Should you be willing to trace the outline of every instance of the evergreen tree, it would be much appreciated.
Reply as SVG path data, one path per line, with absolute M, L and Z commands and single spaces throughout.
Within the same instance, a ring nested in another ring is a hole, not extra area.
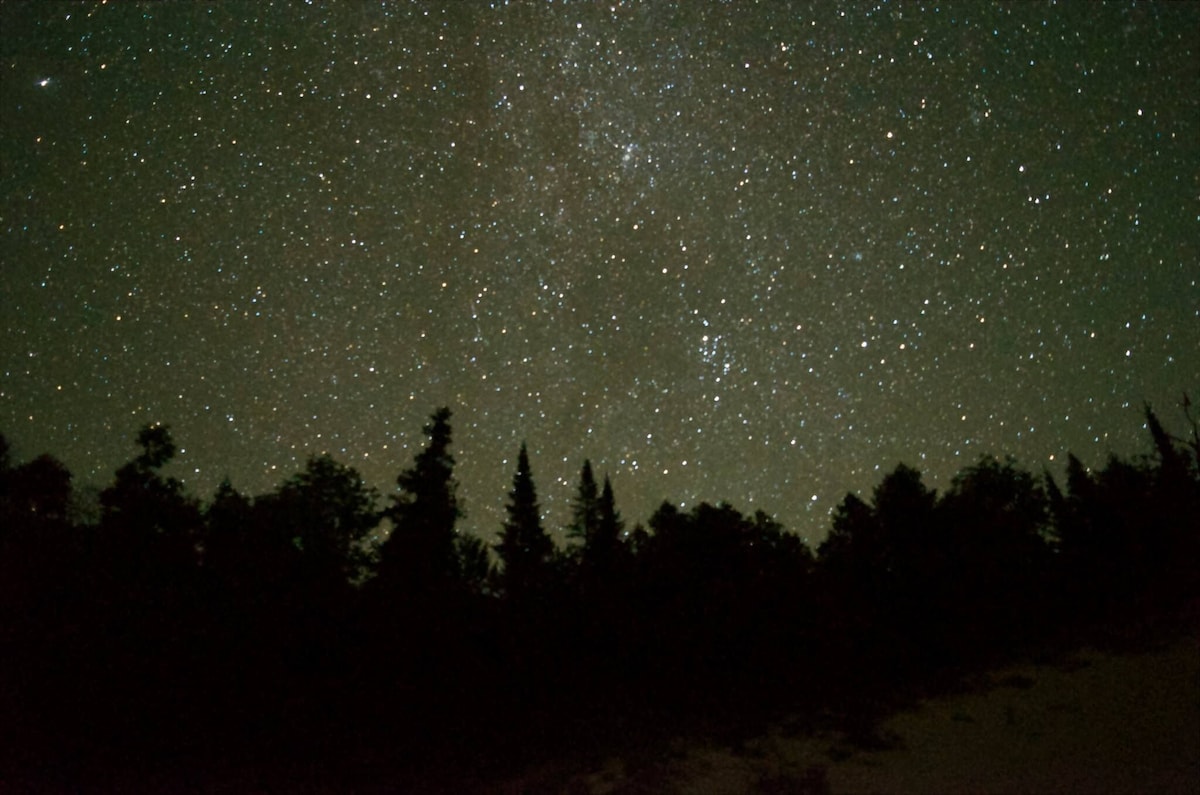
M 832 530 L 820 549 L 822 562 L 857 578 L 869 578 L 880 582 L 908 578 L 924 567 L 922 557 L 933 551 L 935 493 L 924 485 L 919 470 L 900 463 L 894 471 L 886 475 L 873 492 L 873 501 L 870 506 L 854 494 L 848 494 L 834 512 Z
M 581 471 L 577 494 L 572 506 L 572 520 L 568 528 L 568 537 L 581 545 L 584 550 L 588 547 L 589 541 L 595 534 L 600 524 L 600 508 L 599 495 L 590 460 L 585 459 Z
M 526 445 L 522 443 L 506 510 L 507 514 L 500 542 L 496 547 L 504 566 L 500 581 L 505 594 L 513 600 L 520 601 L 534 594 L 545 585 L 554 550 L 552 541 L 542 526 L 538 503 L 527 452 Z
M 455 534 L 455 542 L 454 546 L 457 576 L 461 585 L 468 594 L 479 595 L 484 594 L 493 573 L 487 543 L 470 533 Z
M 595 528 L 585 543 L 582 562 L 586 575 L 597 581 L 605 581 L 617 576 L 622 565 L 625 549 L 622 538 L 624 524 L 616 509 L 613 491 L 609 477 L 606 474 L 597 506 Z
M 1200 534 L 1197 530 L 1197 518 L 1200 514 L 1200 469 L 1193 469 L 1188 443 L 1168 433 L 1150 407 L 1145 405 L 1146 423 L 1155 447 L 1154 468 L 1150 475 L 1149 503 L 1142 519 L 1144 542 L 1150 557 L 1150 567 L 1162 576 L 1157 589 L 1169 600 L 1177 600 L 1200 590 L 1200 574 L 1196 573 L 1200 560 Z M 1185 394 L 1184 412 L 1187 417 L 1189 404 Z
M 833 529 L 820 550 L 825 587 L 832 602 L 827 608 L 830 632 L 857 649 L 855 664 L 894 666 L 897 672 L 926 664 L 933 639 L 931 628 L 942 620 L 939 612 L 947 568 L 944 540 L 935 518 L 936 493 L 924 485 L 920 471 L 901 463 L 875 487 L 871 505 L 849 493 L 833 513 Z
M 1164 428 L 1154 411 L 1147 403 L 1144 407 L 1146 423 L 1154 444 L 1160 479 L 1166 488 L 1175 489 L 1183 487 L 1190 479 L 1188 456 L 1177 442 Z
M 878 523 L 873 509 L 854 493 L 847 493 L 832 513 L 831 530 L 818 549 L 818 555 L 824 567 L 836 571 L 841 577 L 858 576 L 871 568 L 870 559 L 880 554 L 881 543 L 879 537 Z
M 462 515 L 457 497 L 457 484 L 453 476 L 455 461 L 450 451 L 451 438 L 450 409 L 444 406 L 435 412 L 423 430 L 428 440 L 425 448 L 414 457 L 413 465 L 397 476 L 398 493 L 393 496 L 393 505 L 384 512 L 392 521 L 394 529 L 380 551 L 379 579 L 384 586 L 415 592 L 429 592 L 447 589 L 460 576 L 455 523 Z
M 596 537 L 596 544 L 598 548 L 609 549 L 616 549 L 621 543 L 624 530 L 624 523 L 616 508 L 614 494 L 610 479 L 606 474 L 601 492 L 599 506 L 599 518 Z
M 1183 443 L 1189 448 L 1192 454 L 1192 464 L 1198 478 L 1200 475 L 1200 422 L 1191 415 L 1191 401 L 1189 395 L 1185 392 L 1182 397 L 1181 408 L 1191 428 L 1191 438 Z
M 1039 615 L 1036 604 L 1046 602 L 1042 590 L 1049 565 L 1047 539 L 1049 503 L 1040 481 L 1009 458 L 1002 461 L 986 455 L 974 465 L 957 474 L 937 507 L 947 534 L 944 541 L 951 565 L 947 572 L 947 610 L 966 631 L 974 632 L 979 642 L 1002 642 L 1012 639 L 1015 633 L 1033 629 Z
M 1088 534 L 1086 508 L 1094 502 L 1096 486 L 1090 474 L 1077 456 L 1069 452 L 1066 468 L 1066 493 L 1057 500 L 1054 516 L 1055 535 L 1061 552 L 1069 566 L 1075 566 L 1086 544 Z
M 924 485 L 920 471 L 901 462 L 883 479 L 873 492 L 873 507 L 887 540 L 892 546 L 898 563 L 914 553 L 919 554 L 928 544 L 933 526 L 933 513 L 937 498 L 936 492 Z

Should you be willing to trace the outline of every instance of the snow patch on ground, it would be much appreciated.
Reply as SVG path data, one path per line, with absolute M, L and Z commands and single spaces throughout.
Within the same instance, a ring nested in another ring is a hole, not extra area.
M 1022 793 L 1200 793 L 1200 637 L 1194 636 L 1152 651 L 1117 655 L 1087 650 L 1057 664 L 1012 666 L 983 676 L 975 690 L 932 699 L 883 721 L 869 751 L 835 734 L 794 736 L 779 728 L 732 747 L 677 744 L 649 765 L 612 758 L 586 772 L 570 772 L 551 766 L 500 786 L 498 792 L 563 791 L 590 793 L 835 793 Z

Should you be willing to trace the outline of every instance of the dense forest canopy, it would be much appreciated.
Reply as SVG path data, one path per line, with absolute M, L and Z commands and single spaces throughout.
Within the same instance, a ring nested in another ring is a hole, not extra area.
M 78 509 L 68 469 L 48 454 L 18 463 L 0 436 L 0 627 L 8 650 L 4 712 L 20 717 L 3 731 L 14 761 L 30 765 L 52 746 L 87 755 L 127 742 L 160 752 L 290 754 L 301 748 L 346 755 L 385 736 L 406 738 L 398 758 L 446 748 L 451 736 L 524 760 L 513 737 L 566 738 L 615 728 L 613 714 L 660 707 L 673 715 L 778 703 L 812 711 L 870 702 L 884 693 L 991 662 L 1050 639 L 1115 624 L 1154 622 L 1200 596 L 1200 435 L 1185 398 L 1188 435 L 1172 435 L 1147 405 L 1148 455 L 1089 468 L 1072 455 L 1062 484 L 1048 472 L 1030 473 L 1011 458 L 980 457 L 938 494 L 911 465 L 899 464 L 866 496 L 848 493 L 834 512 L 829 535 L 815 550 L 762 511 L 747 516 L 726 502 L 682 508 L 666 501 L 644 522 L 629 523 L 619 512 L 611 481 L 582 463 L 564 543 L 556 543 L 540 512 L 534 464 L 523 444 L 517 454 L 505 520 L 492 544 L 460 531 L 451 410 L 435 410 L 424 429 L 427 441 L 385 496 L 329 455 L 314 456 L 270 493 L 246 496 L 227 481 L 204 500 L 164 473 L 177 448 L 165 424 L 141 428 L 135 453 L 100 494 L 98 519 Z

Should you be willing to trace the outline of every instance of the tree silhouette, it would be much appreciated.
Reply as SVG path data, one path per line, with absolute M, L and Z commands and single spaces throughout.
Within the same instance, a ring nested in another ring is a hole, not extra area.
M 899 464 L 864 498 L 848 493 L 832 514 L 829 534 L 815 559 L 804 542 L 762 511 L 746 516 L 725 503 L 701 503 L 686 511 L 668 502 L 627 535 L 608 476 L 598 483 L 589 460 L 583 463 L 568 526 L 572 554 L 558 557 L 543 523 L 526 445 L 521 444 L 496 552 L 503 568 L 490 570 L 488 545 L 454 529 L 460 515 L 448 408 L 437 409 L 424 429 L 427 438 L 384 510 L 354 469 L 317 455 L 270 493 L 250 499 L 225 479 L 201 511 L 168 471 L 176 448 L 165 425 L 140 429 L 137 452 L 102 493 L 99 525 L 85 528 L 72 515 L 71 473 L 48 454 L 18 464 L 0 435 L 0 639 L 9 676 L 0 682 L 1 754 L 35 726 L 43 747 L 106 753 L 105 748 L 198 748 L 197 753 L 317 753 L 353 760 L 389 757 L 401 746 L 397 768 L 426 755 L 448 761 L 463 745 L 516 765 L 515 751 L 626 731 L 634 714 L 712 725 L 778 708 L 833 717 L 856 729 L 855 718 L 1017 653 L 1127 637 L 1194 610 L 1200 567 L 1200 465 L 1190 440 L 1174 437 L 1147 406 L 1148 454 L 1090 470 L 1071 454 L 1062 490 L 1047 471 L 1038 479 L 1010 460 L 986 456 L 959 472 L 939 497 L 913 468 Z M 364 541 L 385 517 L 393 525 L 375 577 L 360 588 Z
M 454 541 L 455 570 L 459 585 L 468 595 L 477 596 L 485 594 L 493 575 L 493 567 L 489 553 L 488 545 L 481 539 L 471 533 L 455 533 Z
M 888 587 L 903 580 L 909 580 L 921 570 L 935 565 L 928 555 L 933 553 L 937 534 L 934 513 L 936 493 L 924 486 L 919 470 L 900 464 L 874 488 L 872 505 L 868 505 L 855 495 L 849 493 L 834 511 L 832 530 L 820 549 L 822 560 L 856 579 Z
M 5 438 L 0 435 L 0 638 L 5 638 L 8 613 L 28 628 L 40 633 L 49 633 L 54 622 L 65 620 L 74 607 L 66 594 L 78 588 L 89 563 L 81 543 L 83 538 L 69 520 L 72 476 L 66 466 L 49 454 L 42 454 L 30 461 L 13 466 Z M 15 649 L 16 638 L 11 636 L 2 642 L 11 653 Z M 41 598 L 50 591 L 64 600 Z M 41 613 L 49 606 L 48 614 Z
M 8 439 L 0 433 L 0 517 L 4 529 L 0 529 L 0 542 L 4 539 L 8 533 L 11 533 L 16 523 L 16 517 L 19 513 L 17 493 L 13 490 L 12 473 L 11 447 Z
M 428 593 L 448 589 L 460 576 L 460 564 L 455 538 L 455 523 L 461 515 L 453 473 L 455 461 L 450 451 L 451 438 L 450 409 L 444 406 L 435 412 L 423 430 L 428 440 L 426 446 L 414 458 L 413 465 L 397 476 L 398 493 L 392 496 L 393 504 L 385 513 L 395 526 L 380 551 L 379 579 L 381 586 L 416 593 Z
M 608 578 L 614 576 L 622 563 L 624 550 L 623 539 L 624 523 L 616 508 L 614 494 L 610 479 L 605 475 L 599 501 L 597 523 L 590 545 L 590 562 L 600 578 Z
M 1181 404 L 1181 409 L 1190 427 L 1192 437 L 1181 442 L 1192 452 L 1192 464 L 1199 479 L 1200 477 L 1200 420 L 1192 416 L 1190 396 L 1185 392 L 1182 397 Z
M 14 468 L 3 474 L 7 510 L 12 512 L 12 519 L 63 521 L 68 518 L 72 493 L 72 475 L 65 465 L 49 454 L 41 454 L 32 460 Z
M 926 487 L 918 470 L 901 463 L 885 477 L 873 492 L 873 504 L 885 542 L 891 546 L 891 564 L 906 563 L 910 555 L 919 554 L 923 548 L 928 547 L 933 528 L 933 511 L 937 498 L 936 492 Z
M 526 446 L 522 443 L 506 509 L 507 516 L 503 526 L 500 542 L 495 547 L 503 564 L 500 580 L 503 593 L 514 602 L 524 602 L 540 593 L 548 584 L 554 550 L 553 542 L 543 528 Z
M 1128 604 L 1154 574 L 1151 570 L 1156 531 L 1155 523 L 1145 521 L 1153 515 L 1154 473 L 1148 466 L 1123 460 L 1111 454 L 1104 468 L 1090 473 L 1075 456 L 1070 455 L 1067 468 L 1067 494 L 1056 515 L 1056 534 L 1061 555 L 1066 595 L 1074 611 L 1082 615 L 1103 616 Z
M 582 466 L 576 494 L 571 507 L 571 521 L 567 529 L 568 538 L 578 543 L 581 555 L 585 553 L 600 524 L 600 512 L 599 493 L 590 460 L 585 459 Z
M 218 486 L 211 500 L 204 511 L 205 529 L 203 547 L 203 560 L 206 568 L 223 576 L 238 579 L 252 577 L 258 566 L 251 562 L 256 557 L 249 553 L 254 540 L 252 531 L 254 526 L 251 501 L 234 488 L 229 478 L 225 477 Z
M 644 628 L 644 640 L 654 652 L 650 664 L 666 679 L 658 684 L 687 698 L 699 697 L 712 687 L 727 688 L 761 684 L 764 672 L 780 670 L 780 638 L 796 635 L 799 616 L 794 600 L 805 586 L 812 563 L 811 553 L 798 537 L 784 532 L 781 526 L 762 511 L 749 518 L 727 504 L 701 503 L 685 514 L 670 503 L 663 503 L 648 521 L 653 534 L 647 539 L 643 564 L 644 585 L 636 619 Z
M 935 512 L 937 494 L 923 484 L 920 471 L 901 463 L 875 487 L 871 506 L 849 494 L 834 512 L 832 533 L 820 549 L 827 603 L 826 631 L 849 647 L 854 658 L 844 663 L 859 666 L 887 666 L 895 676 L 905 676 L 914 670 L 925 669 L 938 658 L 943 639 L 948 635 L 945 613 L 950 566 L 946 537 Z
M 149 568 L 161 568 L 169 562 L 175 565 L 187 565 L 196 561 L 196 543 L 201 520 L 198 502 L 186 495 L 181 481 L 173 477 L 164 477 L 160 471 L 175 456 L 176 448 L 167 425 L 147 425 L 139 430 L 136 440 L 142 451 L 130 462 L 118 469 L 114 483 L 101 492 L 102 526 L 109 541 L 121 546 L 141 547 L 155 557 L 165 556 L 163 560 L 155 562 L 142 558 Z M 151 543 L 152 549 L 144 548 Z
M 879 603 L 883 599 L 878 572 L 885 571 L 884 546 L 874 509 L 854 493 L 847 493 L 831 514 L 831 529 L 818 549 L 819 567 L 817 573 L 820 583 L 818 590 L 822 604 L 820 614 L 824 622 L 821 633 L 835 663 L 834 671 L 845 672 L 849 665 L 861 662 L 857 658 L 875 626 Z
M 937 508 L 946 531 L 945 543 L 950 565 L 947 584 L 947 611 L 953 614 L 953 632 L 971 632 L 977 646 L 1001 642 L 1023 631 L 1032 630 L 1039 612 L 1037 605 L 1044 602 L 1050 561 L 1047 540 L 1049 529 L 1048 501 L 1039 481 L 1028 472 L 1017 467 L 1014 460 L 983 456 L 977 463 L 956 475 Z
M 1153 465 L 1149 476 L 1152 482 L 1152 496 L 1143 518 L 1145 545 L 1151 559 L 1148 563 L 1150 569 L 1161 574 L 1154 586 L 1155 598 L 1175 601 L 1200 591 L 1200 575 L 1195 571 L 1200 565 L 1200 489 L 1200 457 L 1194 458 L 1187 442 L 1168 433 L 1148 403 L 1144 409 L 1147 428 L 1154 444 Z M 1185 394 L 1183 402 L 1184 415 L 1190 420 L 1190 402 Z M 1197 442 L 1197 426 L 1192 420 L 1193 445 Z
M 823 565 L 827 568 L 836 570 L 840 578 L 859 576 L 882 565 L 883 544 L 873 508 L 855 494 L 847 493 L 843 499 L 835 508 L 831 517 L 831 529 L 817 551 Z
M 1164 428 L 1161 422 L 1148 403 L 1143 406 L 1147 429 L 1151 435 L 1160 476 L 1173 486 L 1177 482 L 1186 482 L 1189 477 L 1189 464 L 1188 455 L 1181 450 L 1179 444 Z
M 1050 479 L 1046 480 L 1059 569 L 1059 583 L 1069 614 L 1088 621 L 1105 620 L 1115 615 L 1164 610 L 1200 593 L 1200 536 L 1195 518 L 1200 514 L 1200 456 L 1192 462 L 1197 430 L 1190 414 L 1190 401 L 1184 396 L 1183 413 L 1192 426 L 1193 440 L 1181 440 L 1168 433 L 1150 407 L 1145 407 L 1145 420 L 1153 445 L 1153 455 L 1131 462 L 1111 455 L 1102 470 L 1089 471 L 1075 455 L 1068 455 L 1065 493 Z
M 364 559 L 362 542 L 380 520 L 375 505 L 378 494 L 366 486 L 357 470 L 334 461 L 329 455 L 309 457 L 303 470 L 285 481 L 275 494 L 269 498 L 276 516 L 286 522 L 290 541 L 299 552 L 305 577 L 329 583 L 344 583 L 356 577 Z
M 581 474 L 578 494 L 574 508 L 573 534 L 582 536 L 582 546 L 578 549 L 579 585 L 585 598 L 600 600 L 611 600 L 617 597 L 625 579 L 630 561 L 627 547 L 623 538 L 624 524 L 616 508 L 614 494 L 610 479 L 606 474 L 598 496 L 590 462 L 586 461 Z

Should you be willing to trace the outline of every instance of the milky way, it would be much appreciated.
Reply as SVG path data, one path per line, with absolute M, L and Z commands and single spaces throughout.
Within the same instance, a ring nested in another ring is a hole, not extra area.
M 451 406 L 466 530 L 495 534 L 520 443 L 526 439 L 549 527 L 561 527 L 584 456 L 609 475 L 627 521 L 644 520 L 660 501 L 728 500 L 818 540 L 843 493 L 868 490 L 900 460 L 916 465 L 937 488 L 983 453 L 1012 454 L 1028 469 L 1059 471 L 1068 450 L 1091 464 L 1145 450 L 1143 400 L 1177 428 L 1182 392 L 1200 387 L 1200 6 L 1067 4 L 483 3 L 442 3 L 3 4 L 0 8 L 0 306 L 0 424 L 21 460 L 47 450 L 65 460 L 80 484 L 104 485 L 131 455 L 138 426 L 168 422 L 182 451 L 170 470 L 204 499 L 226 473 L 246 493 L 268 492 L 315 453 L 330 452 L 386 493 L 422 443 L 421 424 L 438 405 Z

